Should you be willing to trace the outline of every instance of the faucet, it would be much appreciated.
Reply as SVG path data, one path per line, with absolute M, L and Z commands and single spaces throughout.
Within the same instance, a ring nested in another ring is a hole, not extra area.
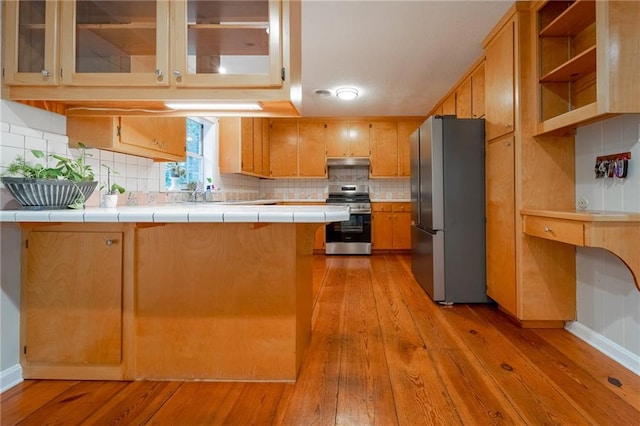
M 203 198 L 202 199 L 202 202 L 206 202 L 206 195 L 201 182 L 197 182 L 194 190 L 190 193 L 189 201 L 196 202 L 197 202 L 199 197 Z

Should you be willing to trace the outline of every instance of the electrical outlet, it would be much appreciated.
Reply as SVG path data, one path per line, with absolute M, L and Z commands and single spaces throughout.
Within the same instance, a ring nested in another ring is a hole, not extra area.
M 577 202 L 578 207 L 582 209 L 586 209 L 587 208 L 589 204 L 589 200 L 585 197 L 580 197 Z

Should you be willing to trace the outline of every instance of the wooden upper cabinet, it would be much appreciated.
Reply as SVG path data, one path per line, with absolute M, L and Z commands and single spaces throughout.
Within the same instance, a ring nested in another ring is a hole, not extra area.
M 186 154 L 186 119 L 182 117 L 158 117 L 154 118 L 129 116 L 117 117 L 94 117 L 72 116 L 67 118 L 67 132 L 70 146 L 77 146 L 80 142 L 90 148 L 97 148 L 151 158 L 161 161 L 184 161 Z
M 282 2 L 278 0 L 260 0 L 248 2 L 223 2 L 188 0 L 186 1 L 171 1 L 172 31 L 171 55 L 173 67 L 170 71 L 171 77 L 177 86 L 230 86 L 253 87 L 282 87 L 282 34 L 280 18 L 282 11 Z
M 456 115 L 456 97 L 455 92 L 453 92 L 445 99 L 442 105 L 442 115 Z
M 640 23 L 640 1 L 600 1 L 576 0 L 576 1 L 540 3 L 537 13 L 538 26 L 536 30 L 539 92 L 539 114 L 537 133 L 541 134 L 565 128 L 569 130 L 580 124 L 611 113 L 640 113 L 640 80 L 637 75 L 640 65 L 638 21 Z
M 398 125 L 396 121 L 377 121 L 371 123 L 370 134 L 371 158 L 370 177 L 394 177 L 398 176 Z
M 60 3 L 52 0 L 42 1 L 2 1 L 3 11 L 3 77 L 3 82 L 10 85 L 54 85 L 58 84 L 59 59 L 57 53 L 57 35 L 55 31 L 57 27 Z
M 166 86 L 170 84 L 169 71 L 169 2 L 136 0 L 115 2 L 106 0 L 70 0 L 61 2 L 60 39 L 61 77 L 63 85 L 104 86 L 116 87 L 127 86 Z
M 299 123 L 298 140 L 298 175 L 301 177 L 322 177 L 326 176 L 325 137 L 325 123 L 318 121 L 302 121 Z
M 289 37 L 282 24 L 291 10 L 279 0 L 259 0 L 248 2 L 188 0 L 184 1 L 148 0 L 113 1 L 109 0 L 51 0 L 29 1 L 7 1 L 3 21 L 3 43 L 7 45 L 3 62 L 6 70 L 4 82 L 9 85 L 51 85 L 119 87 L 144 87 L 155 86 L 245 88 L 280 88 L 288 77 L 281 74 L 289 53 L 283 49 L 285 39 Z
M 369 123 L 366 121 L 352 121 L 330 120 L 326 122 L 325 138 L 326 140 L 326 157 L 370 157 L 369 132 Z
M 485 115 L 485 62 L 483 61 L 473 72 L 471 76 L 472 86 L 472 100 L 471 104 L 472 108 L 471 118 L 483 118 Z
M 297 176 L 298 164 L 298 120 L 271 120 L 270 127 L 270 177 L 292 177 Z
M 268 161 L 265 163 L 265 150 L 268 157 L 268 128 L 266 128 L 265 119 L 256 117 L 222 117 L 218 118 L 219 126 L 219 161 L 220 173 L 238 173 L 252 176 L 269 177 Z
M 485 66 L 483 61 L 471 73 L 457 88 L 455 92 L 456 96 L 456 114 L 458 118 L 482 118 L 485 114 Z
M 368 122 L 364 121 L 348 121 L 348 139 L 349 145 L 348 156 L 353 157 L 370 157 L 370 126 Z
M 407 177 L 411 175 L 410 166 L 410 136 L 420 125 L 422 121 L 412 120 L 407 121 L 398 121 L 398 176 Z
M 472 118 L 472 80 L 470 75 L 455 91 L 456 104 L 456 116 L 459 118 Z
M 485 69 L 486 104 L 485 108 L 486 134 L 487 141 L 514 131 L 514 104 L 515 100 L 514 77 L 514 41 L 515 19 L 508 20 L 504 25 L 485 47 L 486 60 Z

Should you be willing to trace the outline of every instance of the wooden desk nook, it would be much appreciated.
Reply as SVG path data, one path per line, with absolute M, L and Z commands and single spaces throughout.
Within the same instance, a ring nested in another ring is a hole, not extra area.
M 600 211 L 562 211 L 522 209 L 521 214 L 523 218 L 523 232 L 528 235 L 556 241 L 582 247 L 593 247 L 602 248 L 611 252 L 621 259 L 631 272 L 637 288 L 640 292 L 640 213 L 635 213 Z

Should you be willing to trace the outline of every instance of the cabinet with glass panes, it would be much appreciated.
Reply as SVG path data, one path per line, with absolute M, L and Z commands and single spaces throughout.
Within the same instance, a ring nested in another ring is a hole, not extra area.
M 282 2 L 278 0 L 233 1 L 229 0 L 196 1 L 136 0 L 123 1 L 105 0 L 21 0 L 5 2 L 3 44 L 7 44 L 4 61 L 6 70 L 5 82 L 9 85 L 53 85 L 118 87 L 129 86 L 224 87 L 279 87 L 283 85 L 282 71 L 283 65 Z

